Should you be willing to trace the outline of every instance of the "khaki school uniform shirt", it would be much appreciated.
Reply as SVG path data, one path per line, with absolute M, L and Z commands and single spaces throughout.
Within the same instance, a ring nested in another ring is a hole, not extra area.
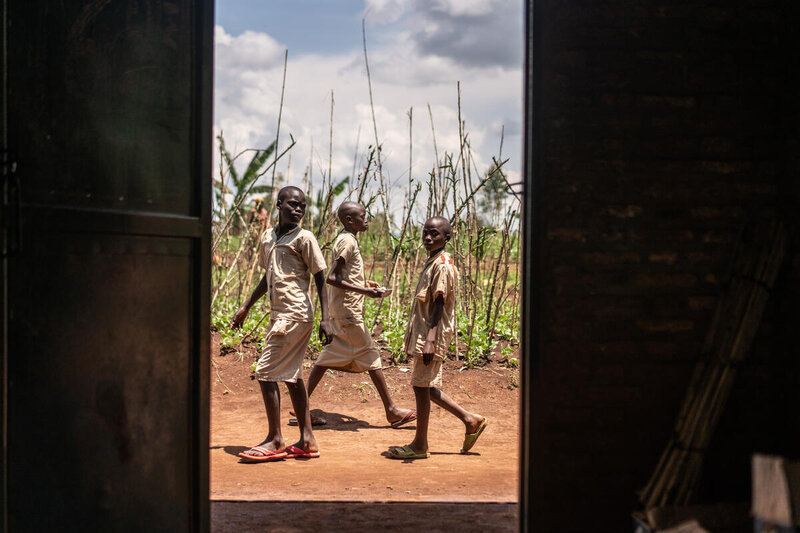
M 332 257 L 332 266 L 334 269 L 337 261 L 340 257 L 346 262 L 341 274 L 342 280 L 357 286 L 365 286 L 366 281 L 364 273 L 363 262 L 357 239 L 353 233 L 345 231 L 337 237 L 333 246 Z M 363 323 L 364 304 L 365 296 L 357 292 L 329 286 L 329 312 L 331 317 L 341 324 L 358 324 Z
M 259 255 L 259 265 L 265 269 L 271 308 L 271 321 L 282 319 L 303 322 L 314 322 L 314 307 L 309 291 L 312 276 L 326 268 L 324 257 L 313 234 L 299 226 L 278 238 L 276 226 L 262 234 Z
M 440 293 L 444 298 L 444 307 L 435 344 L 435 357 L 441 359 L 446 357 L 455 329 L 455 311 L 456 289 L 458 274 L 451 256 L 445 251 L 433 257 L 427 259 L 419 276 L 405 337 L 404 347 L 407 354 L 414 356 L 421 356 L 428 333 L 431 327 L 431 319 L 432 303 Z

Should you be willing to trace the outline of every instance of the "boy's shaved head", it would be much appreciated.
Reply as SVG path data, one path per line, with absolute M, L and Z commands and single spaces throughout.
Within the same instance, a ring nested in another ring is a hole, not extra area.
M 298 187 L 289 185 L 291 186 L 286 186 L 280 189 L 277 197 L 277 201 L 280 201 L 284 199 L 286 195 L 290 192 L 296 192 L 301 194 L 304 199 L 306 194 Z
M 339 207 L 337 213 L 338 218 L 342 223 L 346 223 L 346 217 L 349 215 L 355 215 L 365 209 L 361 204 L 351 201 L 344 201 Z
M 425 225 L 429 225 L 429 224 L 438 226 L 443 233 L 447 236 L 450 237 L 452 233 L 451 225 L 448 219 L 444 217 L 440 216 L 435 216 L 428 219 L 425 223 Z

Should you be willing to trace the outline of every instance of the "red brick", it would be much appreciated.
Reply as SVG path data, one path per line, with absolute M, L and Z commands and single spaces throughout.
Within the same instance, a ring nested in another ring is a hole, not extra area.
M 636 358 L 640 352 L 640 348 L 637 342 L 629 341 L 614 341 L 597 344 L 597 347 L 604 358 L 611 357 L 617 359 L 622 359 L 627 360 Z
M 700 218 L 715 218 L 719 217 L 728 212 L 727 208 L 717 207 L 707 207 L 700 207 L 691 209 L 692 216 Z
M 586 263 L 600 265 L 634 264 L 635 264 L 640 262 L 641 258 L 639 253 L 635 252 L 595 252 L 591 253 L 586 253 L 581 256 Z
M 705 311 L 712 310 L 716 307 L 717 299 L 716 297 L 706 296 L 689 296 L 688 299 L 688 304 L 690 309 L 694 311 Z
M 664 358 L 672 356 L 676 354 L 678 350 L 678 346 L 675 342 L 661 341 L 652 341 L 644 343 L 645 352 L 650 355 L 655 355 L 660 358 Z
M 725 232 L 715 231 L 708 231 L 703 234 L 701 238 L 704 243 L 729 243 L 733 241 L 733 234 L 729 231 Z
M 549 240 L 554 240 L 562 242 L 575 242 L 586 243 L 586 231 L 582 229 L 568 228 L 561 228 L 559 229 L 555 229 L 548 231 L 547 236 Z
M 617 363 L 616 365 L 600 365 L 596 367 L 593 376 L 593 381 L 605 384 L 626 384 L 625 373 L 625 368 Z
M 618 218 L 625 219 L 635 218 L 643 212 L 643 208 L 641 206 L 631 205 L 621 207 L 608 207 L 606 211 L 608 215 Z
M 711 254 L 707 252 L 689 252 L 687 255 L 688 260 L 692 263 L 710 263 L 714 262 L 718 259 Z
M 647 332 L 656 333 L 662 333 L 666 332 L 671 333 L 690 331 L 694 329 L 694 322 L 689 320 L 664 320 L 660 321 L 648 320 L 639 320 L 636 323 L 639 328 Z
M 649 254 L 649 261 L 653 263 L 658 263 L 670 265 L 674 265 L 678 258 L 678 252 L 660 252 L 658 253 L 653 253 Z

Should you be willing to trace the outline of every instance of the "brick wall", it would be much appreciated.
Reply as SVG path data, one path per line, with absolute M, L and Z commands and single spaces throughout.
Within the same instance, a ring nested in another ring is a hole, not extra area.
M 540 531 L 629 531 L 629 514 L 636 506 L 635 491 L 646 482 L 668 437 L 710 321 L 733 244 L 743 223 L 755 213 L 781 213 L 793 218 L 798 205 L 798 53 L 800 45 L 791 30 L 800 23 L 797 6 L 788 1 L 536 0 L 533 4 L 533 119 L 529 124 L 534 156 L 527 161 L 536 220 L 531 245 L 535 263 L 530 286 L 531 311 L 541 317 L 529 331 L 532 353 L 527 361 L 532 414 L 531 514 Z M 800 419 L 796 338 L 800 259 L 792 257 L 783 272 L 751 358 L 742 369 L 730 403 L 711 448 L 700 497 L 703 502 L 749 499 L 749 455 L 754 449 L 786 453 L 800 449 L 796 420 Z

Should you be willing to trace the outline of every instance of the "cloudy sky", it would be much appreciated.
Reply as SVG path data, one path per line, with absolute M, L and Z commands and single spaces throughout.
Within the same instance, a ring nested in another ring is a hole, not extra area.
M 280 135 L 280 150 L 288 146 L 290 133 L 297 142 L 290 157 L 279 162 L 278 171 L 288 176 L 289 183 L 300 184 L 309 165 L 316 183 L 328 167 L 331 108 L 331 92 L 334 100 L 333 121 L 332 173 L 334 181 L 352 174 L 355 157 L 357 167 L 362 165 L 368 145 L 375 144 L 362 42 L 362 19 L 366 20 L 367 46 L 379 140 L 383 147 L 384 171 L 395 191 L 401 191 L 408 179 L 409 145 L 409 109 L 413 109 L 412 177 L 424 180 L 435 161 L 428 104 L 432 111 L 439 153 L 458 151 L 458 105 L 457 82 L 461 81 L 462 111 L 479 169 L 484 170 L 498 152 L 504 127 L 503 158 L 511 158 L 506 168 L 512 178 L 518 177 L 521 164 L 522 62 L 522 2 L 516 0 L 303 0 L 282 1 L 248 0 L 218 0 L 216 4 L 214 135 L 223 130 L 227 146 L 233 153 L 246 148 L 264 148 L 276 137 L 285 51 L 289 54 Z

